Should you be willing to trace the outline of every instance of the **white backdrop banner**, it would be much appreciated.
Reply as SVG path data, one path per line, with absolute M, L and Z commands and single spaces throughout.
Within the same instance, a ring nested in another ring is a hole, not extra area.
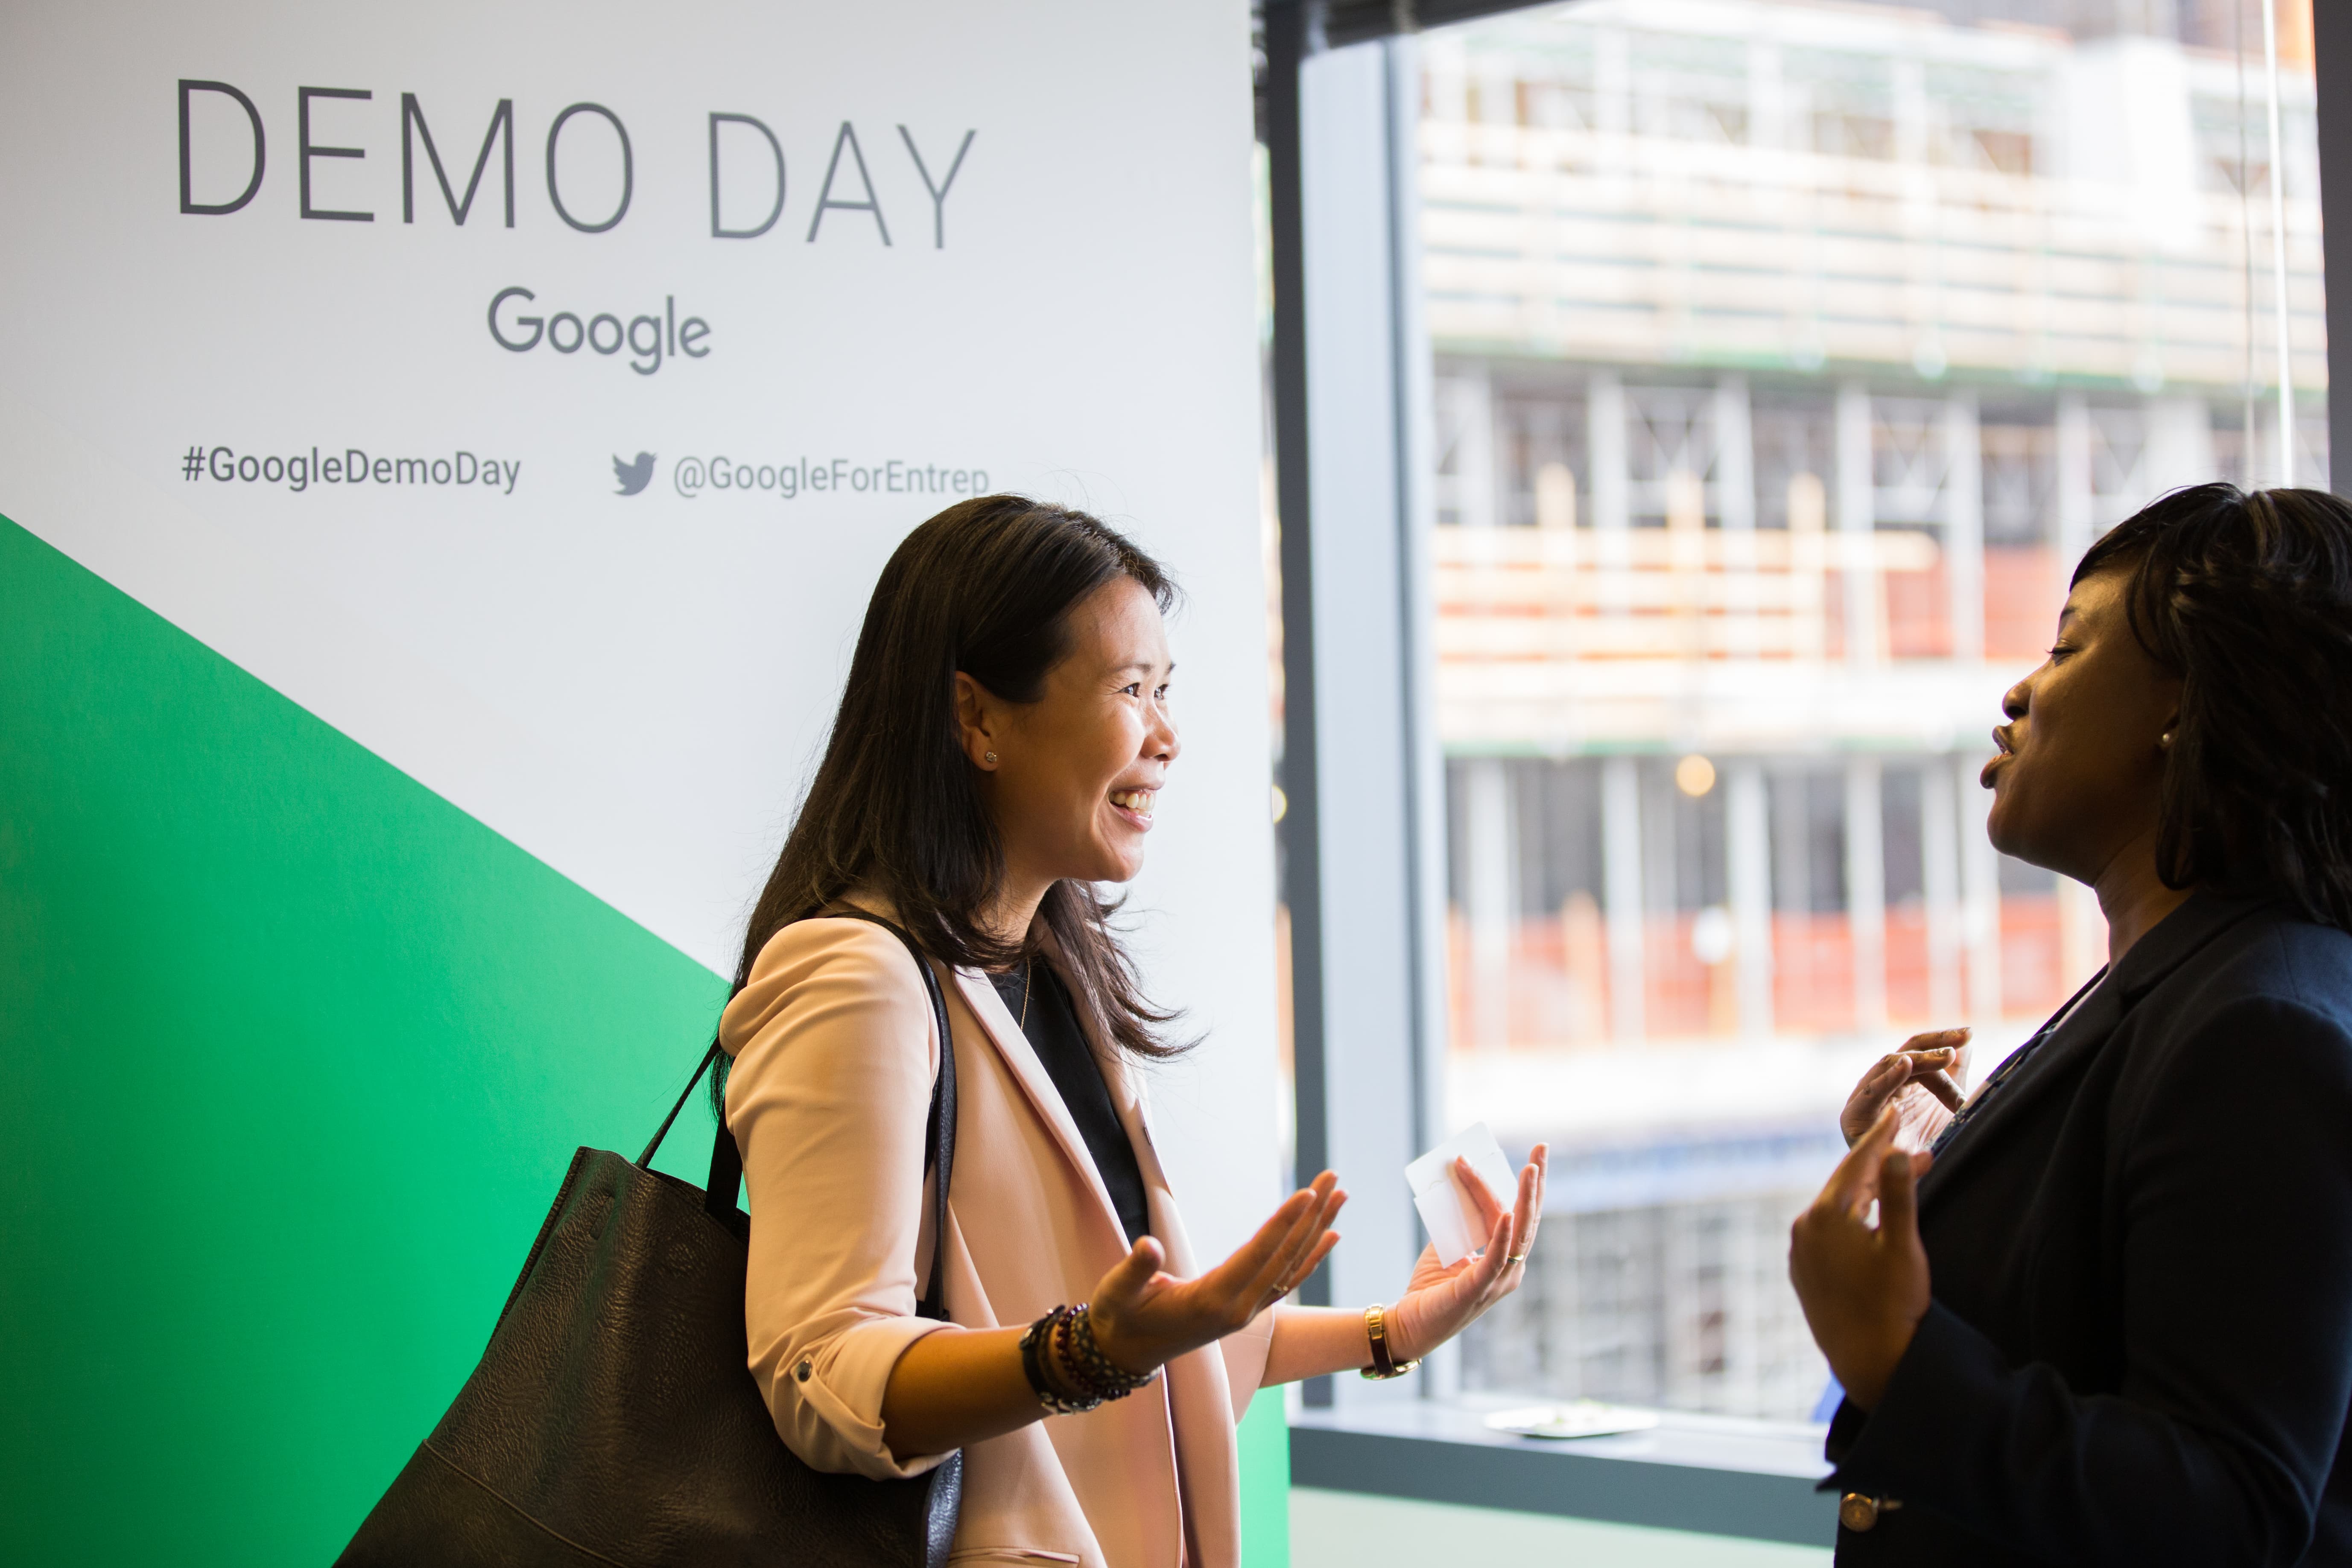
M 722 973 L 824 732 L 873 576 L 910 527 L 963 495 L 1013 489 L 1093 509 L 1171 563 L 1190 595 L 1174 632 L 1186 743 L 1134 901 L 1151 986 L 1211 1038 L 1157 1090 L 1203 1245 L 1236 1241 L 1276 1181 L 1265 605 L 1259 532 L 1246 5 L 1242 3 L 872 3 L 506 5 L 16 5 L 0 26 L 0 269 L 10 292 L 0 384 L 0 510 L 697 958 Z

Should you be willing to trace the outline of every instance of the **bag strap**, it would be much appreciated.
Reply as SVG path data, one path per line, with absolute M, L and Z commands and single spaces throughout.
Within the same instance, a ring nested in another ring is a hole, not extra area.
M 645 1149 L 635 1163 L 641 1168 L 649 1167 L 656 1153 L 698 1083 L 716 1059 L 721 1049 L 719 1040 L 715 1038 L 698 1065 L 677 1099 Z
M 951 1026 L 937 975 L 914 939 L 898 925 L 862 910 L 845 908 L 825 917 L 858 919 L 887 930 L 906 946 L 923 982 L 940 1041 L 940 1068 L 935 1078 L 927 1122 L 926 1172 L 936 1171 L 932 1204 L 933 1247 L 927 1288 L 918 1309 L 919 1316 L 946 1321 L 944 1300 L 944 1263 L 956 1123 L 956 1074 Z M 716 1129 L 705 1195 L 706 1211 L 723 1221 L 738 1212 L 735 1197 L 741 1177 L 740 1147 L 723 1122 Z M 695 1088 L 718 1058 L 721 1048 L 716 1037 L 636 1163 L 646 1168 Z

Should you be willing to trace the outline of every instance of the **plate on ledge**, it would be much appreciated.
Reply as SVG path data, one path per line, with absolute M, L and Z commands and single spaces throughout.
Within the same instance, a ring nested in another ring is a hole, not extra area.
M 1580 1439 L 1648 1430 L 1661 1425 L 1657 1412 L 1582 1399 L 1571 1403 L 1527 1406 L 1496 1412 L 1486 1416 L 1483 1425 L 1490 1430 L 1548 1439 Z

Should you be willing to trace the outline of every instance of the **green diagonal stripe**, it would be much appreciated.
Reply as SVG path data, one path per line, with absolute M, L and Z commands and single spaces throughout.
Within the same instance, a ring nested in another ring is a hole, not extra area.
M 636 1151 L 700 1047 L 724 988 L 710 972 L 13 523 L 0 519 L 0 1557 L 28 1564 L 314 1564 L 328 1562 L 469 1369 L 575 1144 Z M 709 1121 L 690 1116 L 672 1145 L 679 1170 L 698 1170 Z

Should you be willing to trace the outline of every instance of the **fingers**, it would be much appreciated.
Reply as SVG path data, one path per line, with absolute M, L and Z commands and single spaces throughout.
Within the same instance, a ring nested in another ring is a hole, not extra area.
M 1411 1286 L 1393 1310 L 1392 1342 L 1400 1358 L 1415 1358 L 1451 1338 L 1512 1289 L 1522 1277 L 1511 1258 L 1526 1255 L 1528 1236 L 1515 1213 L 1499 1214 L 1490 1227 L 1483 1248 L 1447 1269 L 1436 1270 L 1434 1247 L 1426 1250 Z M 1539 1195 L 1540 1165 L 1545 1152 L 1540 1144 L 1531 1163 Z M 1528 1176 L 1523 1173 L 1523 1191 Z
M 1955 1079 L 1973 1032 L 1966 1026 L 1914 1036 L 1898 1055 L 1908 1063 L 1907 1081 L 1921 1083 L 1951 1109 L 1958 1110 L 1962 1100 Z
M 1125 1258 L 1103 1277 L 1097 1289 L 1097 1297 L 1119 1300 L 1130 1300 L 1140 1295 L 1158 1271 L 1164 1258 L 1163 1251 L 1156 1238 L 1147 1235 L 1138 1239 Z
M 1278 1268 L 1273 1275 L 1269 1289 L 1277 1296 L 1288 1294 L 1328 1254 L 1339 1238 L 1328 1226 L 1349 1197 L 1344 1190 L 1334 1187 L 1326 1194 L 1323 1203 L 1298 1226 L 1290 1243 L 1277 1258 Z
M 1895 1238 L 1916 1234 L 1916 1182 L 1931 1163 L 1932 1156 L 1924 1152 L 1914 1153 L 1896 1152 L 1885 1155 L 1880 1169 L 1879 1194 L 1881 1232 Z
M 1971 1038 L 1971 1030 L 1966 1026 L 1928 1032 L 1910 1037 L 1901 1048 L 1881 1058 L 1864 1074 L 1864 1086 L 1895 1087 L 1921 1068 L 1939 1068 L 1957 1060 Z
M 1900 1051 L 1881 1058 L 1861 1078 L 1840 1116 L 1840 1127 L 1850 1148 L 1853 1145 L 1876 1116 L 1909 1079 L 1911 1068 L 1910 1058 Z
M 1827 1206 L 1857 1215 L 1877 1196 L 1880 1167 L 1900 1123 L 1891 1100 L 1856 1141 L 1833 1172 L 1816 1202 L 1817 1206 Z
M 1213 1273 L 1221 1286 L 1232 1287 L 1238 1300 L 1252 1303 L 1283 1294 L 1306 1272 L 1305 1259 L 1313 1253 L 1328 1232 L 1328 1223 L 1346 1200 L 1346 1194 L 1336 1187 L 1336 1176 L 1328 1171 L 1318 1175 L 1314 1184 L 1289 1200 L 1250 1245 Z M 1271 1241 L 1262 1251 L 1258 1242 Z
M 1244 1278 L 1255 1277 L 1279 1257 L 1301 1223 L 1307 1220 L 1320 1206 L 1324 1198 L 1336 1187 L 1336 1175 L 1326 1170 L 1310 1185 L 1292 1194 L 1261 1226 L 1249 1241 L 1233 1254 L 1216 1273 L 1228 1268 L 1235 1269 Z
M 1897 1108 L 1891 1103 L 1876 1117 L 1852 1151 L 1846 1163 L 1864 1171 L 1874 1173 L 1874 1159 L 1883 1157 L 1901 1122 Z M 1869 1152 L 1877 1150 L 1876 1156 Z
M 1965 1105 L 1965 1097 L 1954 1080 L 1947 1072 L 1938 1070 L 1925 1073 L 1915 1079 L 1949 1110 L 1958 1111 Z
M 1258 1300 L 1258 1310 L 1278 1303 L 1292 1293 L 1325 1259 L 1341 1239 L 1337 1232 L 1326 1230 L 1307 1255 L 1292 1271 L 1265 1287 Z
M 1957 1081 L 1964 1059 L 1969 1030 L 1952 1029 L 1913 1037 L 1905 1048 L 1883 1058 L 1864 1074 L 1839 1117 L 1839 1128 L 1850 1148 L 1856 1147 L 1874 1122 L 1889 1106 L 1896 1107 L 1898 1115 L 1915 1126 L 1932 1120 L 1920 1096 L 1910 1092 L 1915 1085 L 1947 1110 L 1957 1113 L 1966 1101 Z
M 1505 1214 L 1490 1227 L 1484 1241 L 1454 1264 L 1429 1275 L 1416 1274 L 1416 1285 L 1408 1289 L 1408 1295 L 1418 1289 L 1443 1291 L 1447 1300 L 1456 1300 L 1465 1293 L 1474 1297 L 1483 1295 L 1506 1268 L 1514 1229 L 1510 1215 Z M 1433 1247 L 1424 1254 L 1424 1262 L 1434 1262 Z
M 1097 1303 L 1112 1305 L 1111 1321 L 1098 1325 L 1097 1332 L 1115 1335 L 1119 1348 L 1104 1347 L 1122 1365 L 1152 1366 L 1238 1329 L 1278 1300 L 1327 1255 L 1338 1239 L 1326 1224 L 1346 1200 L 1331 1173 L 1324 1172 L 1308 1186 L 1288 1196 L 1249 1240 L 1213 1270 L 1191 1279 L 1178 1279 L 1161 1271 L 1166 1254 L 1156 1240 L 1146 1236 L 1097 1287 Z
M 1457 1157 L 1454 1163 L 1454 1175 L 1470 1199 L 1477 1212 L 1480 1224 L 1490 1230 L 1503 1211 L 1501 1205 L 1485 1181 L 1476 1172 L 1466 1158 Z
M 1523 1260 L 1533 1242 L 1541 1211 L 1542 1194 L 1548 1160 L 1548 1145 L 1538 1144 L 1531 1152 L 1529 1161 L 1520 1173 L 1517 1198 L 1513 1213 L 1517 1245 L 1515 1251 Z
M 1337 1246 L 1341 1237 L 1335 1231 L 1327 1231 L 1305 1262 L 1286 1281 L 1287 1288 L 1283 1292 L 1286 1296 L 1316 1269 Z
M 1490 1226 L 1485 1248 L 1471 1259 L 1465 1271 L 1455 1280 L 1473 1294 L 1483 1297 L 1506 1268 L 1516 1229 L 1511 1215 L 1500 1214 Z

